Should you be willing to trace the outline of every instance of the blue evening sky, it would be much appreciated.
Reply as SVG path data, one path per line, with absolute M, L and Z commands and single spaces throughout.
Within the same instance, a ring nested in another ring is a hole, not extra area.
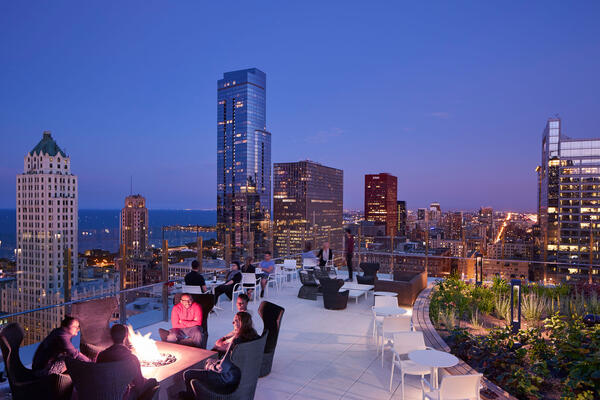
M 43 130 L 49 130 L 71 157 L 73 170 L 79 177 L 80 208 L 121 208 L 133 174 L 134 190 L 146 196 L 150 208 L 212 209 L 216 204 L 216 81 L 227 71 L 256 66 L 267 73 L 267 129 L 273 133 L 272 160 L 278 162 L 309 159 L 344 170 L 344 208 L 363 209 L 364 173 L 389 172 L 398 176 L 399 195 L 412 210 L 438 200 L 443 209 L 474 209 L 487 204 L 499 210 L 536 210 L 536 166 L 539 162 L 541 134 L 547 118 L 559 113 L 566 134 L 575 137 L 600 137 L 596 118 L 600 105 L 600 2 L 449 2 L 328 2 L 82 1 L 2 1 L 0 7 L 0 208 L 15 208 L 15 175 L 23 170 L 23 156 L 40 140 Z

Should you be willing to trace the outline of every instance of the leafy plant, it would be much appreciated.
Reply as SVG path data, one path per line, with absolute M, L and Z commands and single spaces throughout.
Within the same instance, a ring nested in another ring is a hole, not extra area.
M 439 314 L 439 318 L 438 320 L 440 324 L 444 325 L 447 330 L 453 330 L 456 326 L 457 319 L 454 310 L 448 309 L 446 309 Z
M 479 310 L 475 306 L 472 313 L 470 322 L 473 328 L 476 329 L 481 329 L 483 326 L 480 319 Z
M 542 317 L 546 314 L 549 307 L 548 304 L 547 299 L 534 293 L 532 293 L 523 296 L 522 301 L 522 312 L 524 319 L 530 323 L 536 323 L 540 321 Z
M 508 324 L 510 321 L 510 298 L 503 295 L 498 295 L 495 299 L 494 307 L 495 313 L 497 317 L 504 320 Z

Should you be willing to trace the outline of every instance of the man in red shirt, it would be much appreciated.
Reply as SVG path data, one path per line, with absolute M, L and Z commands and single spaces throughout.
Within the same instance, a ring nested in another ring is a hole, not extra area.
M 204 334 L 202 326 L 202 310 L 199 304 L 194 303 L 192 297 L 188 294 L 183 294 L 179 303 L 173 307 L 171 316 L 172 326 L 166 340 L 169 342 L 177 342 L 188 337 L 193 342 L 194 346 L 201 347 L 202 339 Z

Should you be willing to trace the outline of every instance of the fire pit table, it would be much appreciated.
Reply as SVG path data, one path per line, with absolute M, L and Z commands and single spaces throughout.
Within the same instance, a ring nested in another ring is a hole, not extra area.
M 175 343 L 163 342 L 155 342 L 160 353 L 166 355 L 165 365 L 158 366 L 142 367 L 142 373 L 145 378 L 155 378 L 160 384 L 159 399 L 177 398 L 178 393 L 185 390 L 185 383 L 183 380 L 183 372 L 188 369 L 200 368 L 205 360 L 211 358 L 215 358 L 218 353 L 194 347 L 181 345 Z

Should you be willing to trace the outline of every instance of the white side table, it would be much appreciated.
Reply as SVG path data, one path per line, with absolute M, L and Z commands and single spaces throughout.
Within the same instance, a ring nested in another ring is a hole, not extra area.
M 408 358 L 412 361 L 418 364 L 432 368 L 432 374 L 431 374 L 433 386 L 435 389 L 439 388 L 438 375 L 438 368 L 447 368 L 455 366 L 459 363 L 459 359 L 455 356 L 449 353 L 436 350 L 416 350 L 408 353 Z

